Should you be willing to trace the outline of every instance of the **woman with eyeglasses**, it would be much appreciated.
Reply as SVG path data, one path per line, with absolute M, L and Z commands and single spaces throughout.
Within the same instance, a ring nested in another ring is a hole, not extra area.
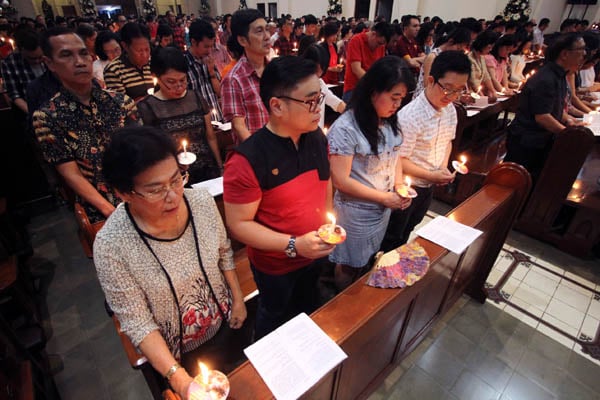
M 106 150 L 103 161 L 103 173 L 108 184 L 113 187 L 124 202 L 117 207 L 96 237 L 94 245 L 94 264 L 108 304 L 118 319 L 122 330 L 140 350 L 154 368 L 183 399 L 190 398 L 189 393 L 194 390 L 192 379 L 198 372 L 198 360 L 226 373 L 235 368 L 240 355 L 245 342 L 241 328 L 247 315 L 242 293 L 236 274 L 230 242 L 214 200 L 207 191 L 200 189 L 184 189 L 188 173 L 183 176 L 177 163 L 177 146 L 167 134 L 155 128 L 146 126 L 126 128 L 118 132 Z
M 347 240 L 335 248 L 329 259 L 336 264 L 335 273 L 335 282 L 338 289 L 342 290 L 364 273 L 372 257 L 380 248 L 392 209 L 406 209 L 412 200 L 400 196 L 395 190 L 402 182 L 402 165 L 399 159 L 400 149 L 403 139 L 396 116 L 403 99 L 414 86 L 412 73 L 401 59 L 395 56 L 386 56 L 375 62 L 357 84 L 347 109 L 333 124 L 328 135 L 332 181 L 336 191 L 334 198 L 334 208 L 339 224 L 347 230 Z
M 158 127 L 171 135 L 178 145 L 182 146 L 182 141 L 186 140 L 189 144 L 186 150 L 195 154 L 197 158 L 195 162 L 189 166 L 190 183 L 194 183 L 215 178 L 221 175 L 223 165 L 216 135 L 211 124 L 212 111 L 203 97 L 198 91 L 188 90 L 187 76 L 188 64 L 182 52 L 174 47 L 168 47 L 159 50 L 151 61 L 151 72 L 157 77 L 159 89 L 138 103 L 138 112 L 145 125 Z

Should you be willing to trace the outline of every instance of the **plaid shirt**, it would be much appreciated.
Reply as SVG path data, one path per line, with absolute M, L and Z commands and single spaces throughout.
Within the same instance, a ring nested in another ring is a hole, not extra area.
M 19 98 L 26 99 L 26 89 L 29 83 L 36 79 L 34 71 L 29 64 L 23 58 L 20 52 L 14 52 L 0 63 L 0 73 L 4 81 L 5 87 L 9 96 L 13 101 Z M 41 68 L 42 73 L 45 72 L 46 68 L 44 64 L 41 64 L 42 70 Z
M 189 67 L 187 74 L 188 80 L 188 88 L 200 92 L 202 96 L 207 102 L 211 108 L 211 119 L 214 119 L 213 108 L 216 112 L 218 121 L 223 121 L 223 115 L 218 97 L 213 88 L 208 68 L 204 63 L 197 59 L 188 51 L 184 53 Z M 216 66 L 214 67 L 214 74 L 220 82 L 221 77 Z
M 259 90 L 260 80 L 256 72 L 245 56 L 242 56 L 236 64 L 223 80 L 222 85 L 222 100 L 224 117 L 226 121 L 230 121 L 235 117 L 244 117 L 247 128 L 251 134 L 264 126 L 268 121 L 268 113 L 261 99 Z M 240 141 L 235 134 L 234 139 L 236 144 Z
M 293 52 L 293 43 L 290 36 L 290 40 L 286 39 L 285 37 L 280 35 L 273 45 L 273 48 L 278 49 L 279 53 L 277 54 L 280 56 L 295 55 L 298 53 Z

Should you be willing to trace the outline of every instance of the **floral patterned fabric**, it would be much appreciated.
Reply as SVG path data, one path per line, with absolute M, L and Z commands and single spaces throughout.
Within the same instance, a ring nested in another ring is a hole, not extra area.
M 65 89 L 61 90 L 33 114 L 33 125 L 35 133 L 46 161 L 54 165 L 75 161 L 84 177 L 109 201 L 114 205 L 118 204 L 119 200 L 112 190 L 108 188 L 102 175 L 102 157 L 105 149 L 114 131 L 126 125 L 137 121 L 137 109 L 132 99 L 123 94 L 105 91 L 94 87 L 91 94 L 90 105 L 85 105 L 78 101 L 75 96 Z M 95 208 L 81 199 L 77 199 L 84 207 L 91 223 L 103 220 L 104 216 Z
M 97 236 L 94 245 L 94 261 L 100 282 L 108 303 L 120 322 L 122 331 L 129 336 L 135 346 L 139 346 L 146 336 L 154 331 L 159 331 L 174 356 L 179 359 L 181 347 L 185 353 L 198 347 L 216 334 L 223 322 L 218 306 L 229 319 L 231 296 L 222 271 L 234 269 L 233 252 L 217 207 L 211 195 L 203 189 L 186 189 L 184 193 L 195 222 L 202 264 L 218 300 L 216 304 L 200 268 L 191 223 L 180 237 L 170 241 L 146 238 L 172 281 L 179 305 L 179 309 L 164 272 L 141 239 L 127 214 L 124 204 L 117 207 Z M 180 321 L 183 326 L 183 346 L 180 345 Z

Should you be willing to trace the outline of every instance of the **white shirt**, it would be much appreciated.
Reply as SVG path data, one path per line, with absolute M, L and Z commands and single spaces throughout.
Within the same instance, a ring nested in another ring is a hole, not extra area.
M 320 105 L 321 109 L 319 126 L 322 130 L 324 128 L 325 110 L 325 104 L 331 108 L 335 111 L 337 111 L 337 109 L 342 100 L 334 94 L 323 80 L 324 79 L 319 79 L 320 86 L 321 92 L 325 95 L 324 102 Z
M 452 103 L 440 110 L 436 110 L 426 98 L 425 91 L 396 113 L 398 121 L 404 139 L 400 151 L 400 156 L 409 160 L 416 165 L 429 171 L 445 168 L 446 154 L 456 133 L 457 119 L 455 107 Z M 422 187 L 430 187 L 432 183 L 423 179 L 414 177 L 413 181 L 415 186 Z
M 510 55 L 511 69 L 510 81 L 515 82 L 520 82 L 525 79 L 523 73 L 524 67 L 525 69 L 526 63 L 525 56 L 522 54 L 517 54 L 513 55 Z
M 544 43 L 544 36 L 542 31 L 536 26 L 535 28 L 534 26 L 532 45 L 541 47 Z
M 593 66 L 586 69 L 581 69 L 579 72 L 581 80 L 581 87 L 584 88 L 588 88 L 594 85 L 595 81 L 596 74 Z

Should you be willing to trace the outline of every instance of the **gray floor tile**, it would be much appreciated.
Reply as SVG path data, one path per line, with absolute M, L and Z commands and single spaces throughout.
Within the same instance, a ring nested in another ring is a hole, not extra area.
M 509 381 L 504 393 L 511 399 L 516 400 L 548 400 L 555 399 L 555 396 L 517 372 L 515 372 Z
M 466 314 L 461 313 L 448 322 L 451 326 L 474 343 L 479 343 L 485 336 L 489 328 L 489 325 L 484 324 L 472 318 Z
M 468 370 L 464 370 L 457 381 L 452 388 L 450 392 L 462 400 L 497 400 L 501 394 L 485 382 Z
M 490 329 L 485 337 L 480 344 L 481 347 L 494 354 L 505 363 L 512 368 L 516 368 L 526 348 L 526 344 L 521 340 L 500 332 Z
M 532 336 L 530 341 L 528 344 L 528 348 L 534 352 L 545 357 L 546 359 L 550 360 L 557 365 L 561 367 L 567 367 L 572 351 L 568 348 L 557 342 L 540 332 L 535 332 Z
M 476 344 L 456 330 L 453 326 L 448 326 L 439 336 L 435 341 L 434 344 L 445 349 L 460 360 L 466 360 L 471 352 L 476 348 Z
M 416 365 L 408 370 L 394 387 L 393 390 L 388 393 L 386 399 L 420 400 L 436 400 L 443 399 L 447 392 L 439 385 L 437 381 Z
M 495 354 L 490 352 L 484 348 L 478 347 L 472 352 L 467 361 L 467 368 L 472 372 L 491 386 L 497 391 L 502 393 L 514 371 L 510 366 L 498 358 Z
M 571 352 L 568 358 L 568 363 L 565 369 L 569 372 L 570 376 L 574 378 L 598 393 L 598 398 L 600 398 L 600 367 L 591 361 L 575 352 Z
M 445 349 L 434 344 L 429 348 L 421 358 L 417 361 L 417 365 L 433 378 L 445 389 L 450 389 L 464 368 L 465 366 L 464 362 L 453 355 Z
M 521 360 L 517 368 L 517 371 L 548 391 L 554 394 L 567 375 L 566 371 L 558 366 L 558 364 L 553 362 L 531 350 L 527 350 Z
M 578 381 L 569 376 L 565 376 L 556 389 L 555 393 L 558 399 L 565 400 L 598 400 L 600 397 L 600 395 Z

